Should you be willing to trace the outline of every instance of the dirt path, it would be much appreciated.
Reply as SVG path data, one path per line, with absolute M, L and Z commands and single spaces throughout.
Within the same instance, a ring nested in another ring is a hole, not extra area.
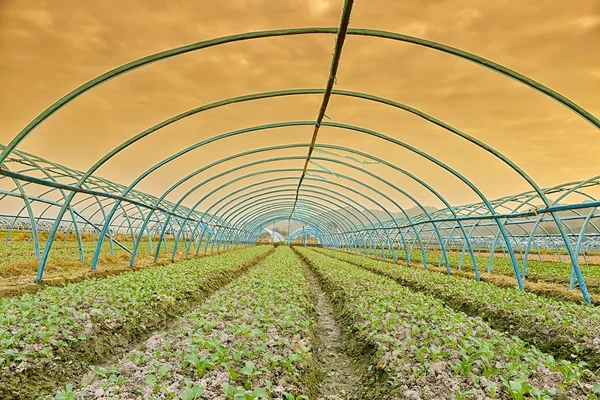
M 318 400 L 337 400 L 356 399 L 360 386 L 360 376 L 357 372 L 352 358 L 347 353 L 344 344 L 346 340 L 334 317 L 334 312 L 329 298 L 321 288 L 315 276 L 306 268 L 311 290 L 315 303 L 317 318 L 317 343 L 316 356 L 319 373 Z

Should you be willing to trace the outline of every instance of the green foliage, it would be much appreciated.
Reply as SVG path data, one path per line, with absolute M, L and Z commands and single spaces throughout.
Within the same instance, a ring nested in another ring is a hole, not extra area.
M 461 309 L 466 308 L 486 319 L 493 318 L 501 323 L 503 328 L 543 343 L 551 349 L 553 341 L 562 342 L 566 339 L 570 341 L 571 352 L 583 357 L 597 352 L 596 338 L 600 336 L 600 314 L 595 307 L 543 297 L 516 289 L 502 288 L 490 283 L 476 281 L 458 276 L 450 276 L 417 268 L 412 268 L 337 251 L 319 249 L 318 251 L 334 258 L 357 264 L 378 274 L 391 278 L 404 285 L 432 295 Z M 488 368 L 494 367 L 488 363 Z
M 78 394 L 73 391 L 73 385 L 71 384 L 67 384 L 64 389 L 58 392 L 55 397 L 55 400 L 74 400 L 77 398 Z
M 184 391 L 180 396 L 181 400 L 195 400 L 199 399 L 202 394 L 203 394 L 205 389 L 203 385 L 194 384 L 190 381 L 186 381 L 186 388 Z
M 11 370 L 18 362 L 30 360 L 34 362 L 39 357 L 51 358 L 58 349 L 86 341 L 95 335 L 107 332 L 116 332 L 126 326 L 130 329 L 143 329 L 142 322 L 171 307 L 180 300 L 184 301 L 198 293 L 198 288 L 210 287 L 215 278 L 267 251 L 268 246 L 260 246 L 166 266 L 159 266 L 101 279 L 90 279 L 61 287 L 49 287 L 35 294 L 26 294 L 16 298 L 0 298 L 0 363 Z
M 298 252 L 308 259 L 333 299 L 342 303 L 344 311 L 357 338 L 374 348 L 377 368 L 394 377 L 390 382 L 393 391 L 395 385 L 406 385 L 417 390 L 421 387 L 422 378 L 428 375 L 429 381 L 436 381 L 431 365 L 436 363 L 436 374 L 444 374 L 452 381 L 454 398 L 477 398 L 477 391 L 486 392 L 493 398 L 502 398 L 505 392 L 514 399 L 533 398 L 545 399 L 560 391 L 573 398 L 581 398 L 586 392 L 580 383 L 593 377 L 585 364 L 560 361 L 515 337 L 490 328 L 484 321 L 453 310 L 440 301 L 435 290 L 453 292 L 455 281 L 460 288 L 459 279 L 380 262 L 377 268 L 392 270 L 395 276 L 420 278 L 422 286 L 429 285 L 427 278 L 435 274 L 431 281 L 438 283 L 432 290 L 415 292 L 385 277 L 325 255 L 333 252 L 297 248 Z M 534 378 L 549 371 L 560 371 L 565 377 L 561 380 L 556 374 L 542 383 Z M 430 390 L 439 398 L 447 397 L 447 387 L 431 385 Z M 497 305 L 489 296 L 473 301 L 489 302 L 490 306 L 509 307 L 507 302 L 499 301 Z M 471 290 L 471 297 L 477 296 L 478 282 L 462 279 Z M 487 292 L 496 295 L 505 290 L 495 287 Z M 361 258 L 370 267 L 378 261 Z M 527 307 L 528 314 L 538 312 L 535 308 Z M 466 299 L 466 292 L 456 294 Z
M 133 351 L 124 358 L 123 363 L 133 362 L 136 366 L 135 374 L 145 374 L 145 385 L 138 394 L 128 382 L 134 371 L 130 368 L 115 369 L 126 382 L 124 386 L 119 386 L 106 377 L 101 377 L 100 382 L 110 395 L 123 391 L 134 396 L 150 392 L 157 398 L 189 399 L 223 397 L 234 400 L 268 399 L 277 397 L 274 385 L 301 400 L 307 389 L 304 384 L 304 373 L 310 366 L 312 329 L 310 289 L 299 260 L 289 248 L 284 246 L 278 248 L 260 264 L 211 296 L 201 305 L 181 318 L 174 328 L 158 334 L 152 340 L 153 345 L 147 347 L 143 350 Z M 222 380 L 224 376 L 228 380 L 217 388 L 208 384 L 204 387 L 194 386 L 190 382 L 203 383 Z M 184 389 L 183 384 L 173 386 L 176 377 L 182 377 L 188 382 Z

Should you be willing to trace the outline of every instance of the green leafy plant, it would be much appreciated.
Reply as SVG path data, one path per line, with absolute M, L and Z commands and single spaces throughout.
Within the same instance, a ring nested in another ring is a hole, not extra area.
M 508 381 L 506 385 L 508 392 L 512 399 L 517 400 L 523 400 L 526 394 L 528 394 L 533 388 L 525 378 L 519 378 L 521 379 L 512 380 Z
M 184 370 L 190 365 L 194 366 L 197 372 L 199 378 L 201 378 L 208 369 L 212 368 L 213 364 L 206 356 L 197 357 L 199 356 L 193 354 L 189 354 L 184 357 L 184 361 L 183 366 Z
M 98 376 L 103 378 L 107 378 L 107 369 L 103 367 L 99 366 L 90 366 L 90 369 Z
M 181 400 L 195 400 L 199 399 L 202 394 L 203 394 L 205 389 L 204 386 L 198 384 L 194 384 L 190 381 L 186 381 L 186 387 L 185 391 L 181 394 Z
M 73 390 L 73 385 L 71 384 L 67 384 L 64 389 L 58 392 L 55 397 L 55 400 L 75 400 L 77 395 Z

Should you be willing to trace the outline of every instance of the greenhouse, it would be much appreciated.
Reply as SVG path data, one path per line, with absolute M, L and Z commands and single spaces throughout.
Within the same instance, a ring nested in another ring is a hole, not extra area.
M 28 117 L 30 122 L 0 145 L 0 399 L 94 399 L 600 399 L 600 213 L 600 175 L 574 173 L 556 181 L 571 171 L 595 171 L 598 116 L 597 80 L 590 80 L 586 107 L 536 78 L 482 55 L 428 37 L 355 25 L 353 9 L 361 23 L 370 5 L 348 1 L 306 2 L 313 15 L 328 15 L 339 24 L 283 28 L 242 30 L 148 53 L 106 67 Z M 411 82 L 393 69 L 421 55 L 436 74 L 459 74 L 448 88 L 419 81 L 421 95 L 451 99 L 432 107 L 397 88 L 386 90 L 387 78 Z M 516 94 L 498 103 L 551 125 L 566 121 L 554 140 L 549 130 L 537 151 L 526 133 L 532 121 L 498 124 L 489 117 L 504 111 L 478 98 L 460 119 L 452 110 L 463 96 L 500 97 L 504 92 Z M 173 93 L 178 102 L 158 102 L 187 73 L 206 80 L 207 94 Z M 205 77 L 204 66 L 214 62 L 227 79 Z M 233 93 L 227 80 L 239 71 L 246 71 Z M 366 61 L 380 51 L 390 56 L 389 64 Z M 147 96 L 125 98 L 163 79 Z M 276 51 L 297 62 L 293 66 L 270 58 Z M 261 69 L 262 63 L 276 65 L 280 79 Z M 589 18 L 598 38 L 598 8 Z M 296 77 L 314 67 L 317 79 Z M 478 121 L 479 107 L 489 107 L 490 114 Z M 370 80 L 351 82 L 359 74 L 369 74 Z M 271 87 L 257 83 L 268 74 Z M 154 94 L 158 100 L 141 113 Z M 311 53 L 318 53 L 318 61 L 307 61 Z M 478 79 L 492 86 L 480 90 Z

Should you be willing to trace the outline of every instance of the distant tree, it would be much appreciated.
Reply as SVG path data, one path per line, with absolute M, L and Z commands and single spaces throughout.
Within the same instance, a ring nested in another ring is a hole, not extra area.
M 282 236 L 287 237 L 287 230 L 282 229 L 278 227 L 276 227 L 275 226 L 274 231 L 281 234 Z

